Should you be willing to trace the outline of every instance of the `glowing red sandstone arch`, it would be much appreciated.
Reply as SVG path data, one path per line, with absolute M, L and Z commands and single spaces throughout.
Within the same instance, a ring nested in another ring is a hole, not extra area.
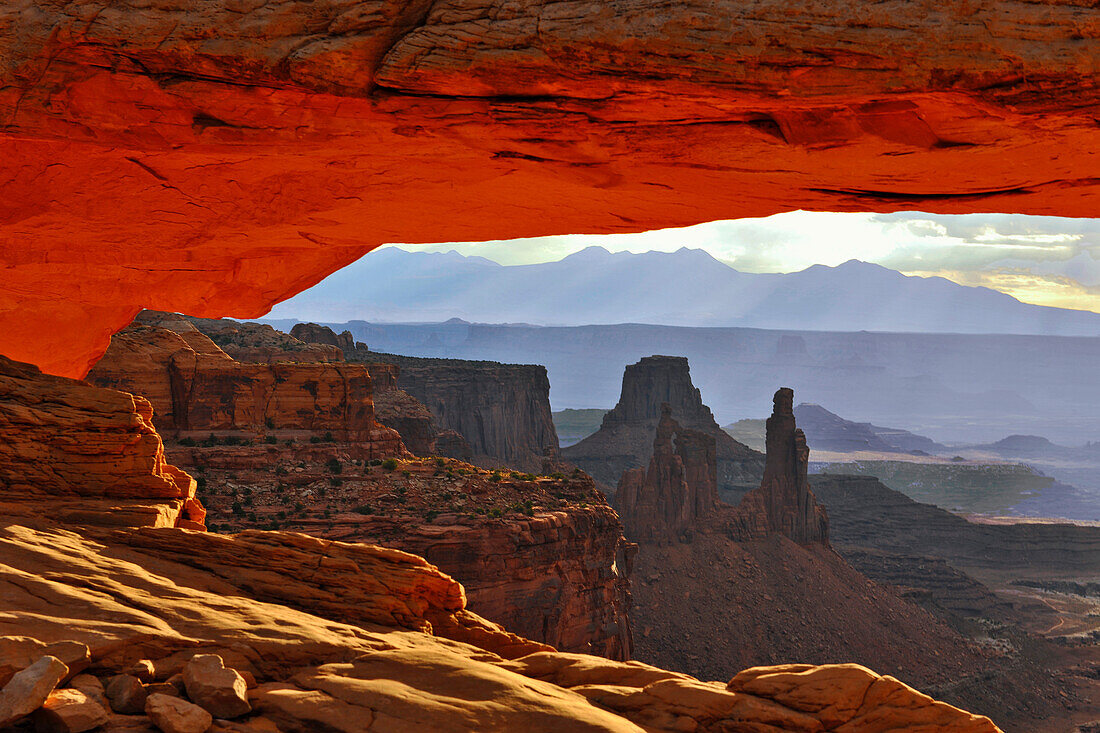
M 57 3 L 17 0 L 0 9 L 0 352 L 65 375 L 81 375 L 105 347 L 109 336 L 143 306 L 207 315 L 255 316 L 381 243 L 468 240 L 573 232 L 633 231 L 796 209 L 965 212 L 996 211 L 1091 216 L 1100 210 L 1100 100 L 1095 10 L 1065 2 L 911 2 L 870 5 L 837 0 L 807 6 L 778 0 L 689 0 L 671 5 L 653 0 L 480 3 L 469 0 L 269 2 L 201 0 L 161 8 L 120 0 Z

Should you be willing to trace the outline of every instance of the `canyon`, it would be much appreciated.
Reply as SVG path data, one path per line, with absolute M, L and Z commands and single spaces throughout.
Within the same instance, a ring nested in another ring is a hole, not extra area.
M 389 410 L 412 403 L 412 414 L 388 413 L 394 426 L 413 428 L 412 437 L 422 443 L 424 406 L 397 388 L 400 366 L 382 362 L 346 361 L 341 348 L 328 352 L 265 325 L 229 321 L 207 322 L 147 312 L 133 325 L 115 335 L 106 354 L 87 376 L 94 385 L 148 393 L 156 426 L 167 436 L 173 461 L 199 475 L 211 525 L 234 531 L 260 526 L 301 531 L 345 541 L 378 542 L 421 555 L 463 583 L 472 608 L 502 624 L 567 651 L 598 653 L 613 658 L 629 659 L 631 646 L 628 579 L 632 546 L 623 539 L 618 518 L 586 475 L 539 477 L 506 469 L 504 475 L 440 457 L 410 455 L 399 432 L 378 422 L 374 409 L 375 385 L 380 385 Z M 508 412 L 513 393 L 484 391 L 477 400 L 494 396 L 495 413 L 475 414 L 488 434 L 522 436 L 522 413 Z M 268 364 L 256 360 L 265 354 L 282 360 Z M 542 410 L 548 415 L 543 371 Z M 425 381 L 438 381 L 422 366 Z M 459 392 L 460 382 L 451 381 L 451 394 Z M 454 366 L 445 365 L 442 375 L 454 374 Z M 493 366 L 490 377 L 509 368 Z M 494 456 L 493 467 L 506 459 Z M 534 517 L 535 509 L 551 514 Z
M 644 414 L 623 410 L 629 463 L 596 478 L 607 488 L 652 458 L 655 480 L 633 474 L 633 497 L 671 488 L 701 499 L 689 517 L 718 523 L 718 532 L 680 529 L 651 553 L 624 540 L 598 485 L 567 470 L 546 477 L 415 455 L 373 412 L 371 368 L 348 361 L 337 343 L 301 347 L 262 328 L 238 328 L 224 343 L 157 325 L 129 342 L 148 387 L 132 390 L 119 363 L 108 360 L 97 377 L 125 392 L 71 379 L 84 376 L 145 307 L 200 317 L 255 317 L 384 242 L 462 241 L 581 232 L 635 231 L 795 209 L 954 212 L 989 210 L 1089 217 L 1095 211 L 1099 32 L 1090 8 L 1072 1 L 865 5 L 630 0 L 617 6 L 523 1 L 149 3 L 137 0 L 15 1 L 0 7 L 0 632 L 44 653 L 0 688 L 3 726 L 33 711 L 41 721 L 79 697 L 67 673 L 84 669 L 105 680 L 133 670 L 139 686 L 170 685 L 169 679 L 212 653 L 249 689 L 250 712 L 216 730 L 998 730 L 990 720 L 937 701 L 894 678 L 852 664 L 788 664 L 722 672 L 716 683 L 637 662 L 560 651 L 520 636 L 475 612 L 461 583 L 420 556 L 285 530 L 272 500 L 319 524 L 336 515 L 410 506 L 412 528 L 474 538 L 439 553 L 440 563 L 469 553 L 499 552 L 514 596 L 519 587 L 533 600 L 501 606 L 539 612 L 542 634 L 622 658 L 658 652 L 677 628 L 656 624 L 630 643 L 624 574 L 671 568 L 722 554 L 749 566 L 770 557 L 758 593 L 741 597 L 773 603 L 769 588 L 837 562 L 804 472 L 804 443 L 777 408 L 780 458 L 723 443 L 712 417 L 679 415 L 677 400 L 646 400 Z M 963 671 L 985 674 L 990 700 L 972 699 L 1012 721 L 1037 722 L 1050 712 L 1050 679 L 1005 675 L 990 651 L 960 647 L 934 620 L 890 592 L 881 597 L 883 633 L 913 633 L 909 646 L 928 656 L 929 680 L 956 700 L 972 695 Z M 877 586 L 860 586 L 859 604 L 814 604 L 798 624 L 780 602 L 770 617 L 801 654 L 812 647 L 796 631 L 856 641 L 861 605 Z M 638 610 L 683 613 L 690 593 L 710 593 L 701 606 L 730 616 L 734 593 L 707 574 L 704 592 L 679 574 L 637 599 Z M 265 530 L 202 531 L 255 513 L 256 492 L 231 474 L 263 469 Z M 560 616 L 546 615 L 544 596 L 555 597 L 547 562 L 587 587 Z M 164 727 L 162 698 L 143 716 L 99 706 L 110 727 Z M 686 435 L 651 456 L 663 401 Z M 599 567 L 582 569 L 553 557 L 556 548 L 600 554 Z M 709 503 L 736 483 L 750 489 L 732 513 Z M 837 564 L 823 589 L 851 588 L 861 581 Z M 48 656 L 57 644 L 88 650 L 65 661 Z M 334 501 L 304 512 L 307 499 L 332 489 Z M 1089 702 L 1061 689 L 1063 708 Z M 576 624 L 600 604 L 599 622 Z
M 16 672 L 0 693 L 9 722 L 17 722 L 52 696 L 51 711 L 71 699 L 98 710 L 92 721 L 112 729 L 172 730 L 164 704 L 182 712 L 195 703 L 213 707 L 190 681 L 196 664 L 215 655 L 239 682 L 240 709 L 218 713 L 247 722 L 218 721 L 211 730 L 353 731 L 417 727 L 446 731 L 472 730 L 491 720 L 503 729 L 623 731 L 775 728 L 810 731 L 925 725 L 963 732 L 997 731 L 989 719 L 971 715 L 856 665 L 755 667 L 724 683 L 710 683 L 643 664 L 561 652 L 513 634 L 467 609 L 464 587 L 416 555 L 368 544 L 339 542 L 293 532 L 248 530 L 229 535 L 207 533 L 193 518 L 160 525 L 132 522 L 126 508 L 78 519 L 60 517 L 55 506 L 77 492 L 80 480 L 58 474 L 50 481 L 36 481 L 37 500 L 12 512 L 7 501 L 0 505 L 0 582 L 7 612 L 0 619 L 0 644 L 9 644 L 61 653 L 99 685 L 127 672 L 148 697 L 144 715 L 125 709 L 110 686 L 104 702 L 64 686 L 70 667 L 55 657 L 13 656 Z M 148 439 L 127 444 L 152 460 L 112 461 L 104 485 L 152 488 L 151 496 L 128 490 L 137 499 L 165 498 L 171 510 L 198 482 L 163 462 L 159 437 L 149 423 L 148 403 L 129 394 L 43 374 L 32 366 L 1 360 L 5 380 L 20 380 L 17 393 L 3 392 L 0 432 L 5 446 L 41 444 L 29 427 L 52 416 L 53 460 L 59 465 L 97 465 L 84 451 L 92 427 L 106 434 L 137 430 Z M 47 667 L 59 672 L 30 689 L 23 680 Z M 187 690 L 170 692 L 182 670 Z M 20 490 L 5 473 L 3 490 Z M 160 490 L 169 475 L 176 493 Z

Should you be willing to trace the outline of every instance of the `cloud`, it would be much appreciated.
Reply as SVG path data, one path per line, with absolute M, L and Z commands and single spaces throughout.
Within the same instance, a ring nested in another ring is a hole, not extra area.
M 1100 219 L 1071 219 L 1055 217 L 993 214 L 941 215 L 910 211 L 888 214 L 807 212 L 798 211 L 762 218 L 710 222 L 689 227 L 632 234 L 554 236 L 502 241 L 398 246 L 408 250 L 445 251 L 456 249 L 464 255 L 478 255 L 508 265 L 554 261 L 594 244 L 612 251 L 673 251 L 685 246 L 701 249 L 745 272 L 792 272 L 817 264 L 836 265 L 851 259 L 873 262 L 909 274 L 936 274 L 966 285 L 982 285 L 1006 292 L 1026 302 L 1100 311 L 1096 290 L 1100 285 Z

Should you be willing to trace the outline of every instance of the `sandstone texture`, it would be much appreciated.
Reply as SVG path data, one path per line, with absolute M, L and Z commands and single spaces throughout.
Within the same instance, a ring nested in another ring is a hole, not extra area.
M 53 690 L 34 715 L 35 729 L 41 733 L 83 733 L 103 725 L 108 722 L 108 711 L 92 698 L 77 689 L 68 688 Z
M 619 5 L 518 0 L 505 8 L 459 0 L 402 4 L 331 0 L 321 3 L 147 3 L 134 0 L 79 0 L 60 4 L 17 0 L 3 5 L 0 73 L 2 134 L 0 352 L 65 376 L 81 376 L 142 306 L 213 316 L 253 317 L 383 242 L 475 241 L 562 233 L 636 231 L 789 210 L 1008 212 L 1088 217 L 1095 213 L 1098 138 L 1097 29 L 1088 3 L 979 0 L 945 5 L 931 0 L 873 7 L 832 0 L 796 8 L 778 0 L 668 3 L 635 0 Z
M 44 656 L 30 665 L 14 674 L 10 680 L 0 689 L 0 727 L 7 726 L 30 714 L 41 706 L 68 671 L 62 661 L 50 656 Z
M 549 395 L 550 387 L 545 367 L 537 365 L 520 365 L 489 362 L 411 357 L 373 353 L 368 358 L 372 361 L 396 365 L 399 369 L 396 385 L 428 408 L 440 430 L 452 431 L 462 437 L 468 447 L 469 455 L 448 454 L 484 467 L 508 467 L 523 471 L 548 473 L 562 467 L 558 463 L 559 446 L 551 414 Z
M 209 730 L 213 721 L 211 714 L 199 706 L 173 696 L 161 694 L 154 694 L 149 697 L 145 707 L 145 712 L 152 723 L 164 733 L 204 733 Z
M 206 438 L 211 434 L 252 439 L 298 437 L 328 434 L 330 439 L 356 443 L 367 458 L 403 453 L 400 436 L 375 421 L 370 373 L 364 365 L 331 361 L 248 363 L 236 361 L 198 330 L 178 332 L 157 326 L 134 325 L 115 335 L 106 355 L 87 376 L 92 383 L 147 395 L 154 408 L 154 420 L 159 430 L 176 437 Z
M 710 410 L 703 402 L 699 390 L 692 385 L 687 358 L 668 356 L 651 356 L 625 368 L 621 395 L 617 406 L 605 415 L 600 430 L 560 452 L 562 457 L 576 464 L 589 473 L 611 493 L 625 470 L 645 468 L 649 460 L 664 404 L 670 405 L 672 418 L 682 427 L 712 436 L 716 444 L 718 487 L 725 488 L 758 484 L 763 471 L 764 460 L 761 454 L 739 443 L 719 428 Z
M 66 522 L 201 527 L 205 513 L 195 496 L 196 484 L 189 475 L 166 462 L 161 439 L 153 426 L 153 408 L 145 398 L 122 392 L 90 386 L 77 380 L 45 375 L 32 366 L 0 358 L 0 507 L 5 513 L 30 517 L 45 516 Z
M 217 718 L 229 719 L 238 717 L 252 711 L 247 698 L 247 689 L 244 677 L 234 669 L 226 668 L 221 657 L 215 654 L 195 655 L 184 667 L 182 674 L 188 698 Z

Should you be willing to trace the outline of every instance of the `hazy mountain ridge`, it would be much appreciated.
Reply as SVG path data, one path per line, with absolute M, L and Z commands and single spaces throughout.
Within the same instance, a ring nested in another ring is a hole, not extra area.
M 506 267 L 481 257 L 467 257 L 455 251 L 444 253 L 408 252 L 395 247 L 380 249 L 274 309 L 272 319 L 291 317 L 328 322 L 358 319 L 392 322 L 444 321 L 455 317 L 475 322 L 556 325 L 639 323 L 665 325 L 951 333 L 1004 333 L 1100 336 L 1100 314 L 1025 304 L 1005 294 L 985 288 L 962 286 L 942 278 L 911 277 L 878 265 L 852 260 L 835 267 L 817 265 L 789 274 L 742 273 L 699 249 L 683 248 L 675 252 L 613 253 L 594 245 L 555 262 Z

